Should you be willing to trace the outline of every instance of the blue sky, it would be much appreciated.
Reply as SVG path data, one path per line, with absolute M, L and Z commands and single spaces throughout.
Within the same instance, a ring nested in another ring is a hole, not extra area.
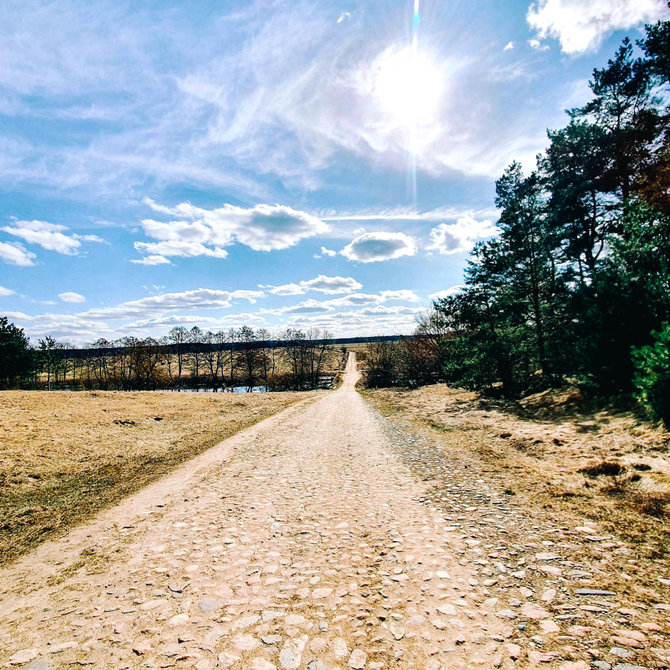
M 604 65 L 625 35 L 638 38 L 645 24 L 667 16 L 666 0 L 451 0 L 175 2 L 5 0 L 0 7 L 0 310 L 35 339 L 50 334 L 76 344 L 128 335 L 160 336 L 177 324 L 215 330 L 246 324 L 276 332 L 286 327 L 325 328 L 337 336 L 408 333 L 438 293 L 457 290 L 471 245 L 495 234 L 494 181 L 515 158 L 529 168 L 546 144 L 546 129 L 566 124 L 564 109 L 586 102 L 591 69 Z

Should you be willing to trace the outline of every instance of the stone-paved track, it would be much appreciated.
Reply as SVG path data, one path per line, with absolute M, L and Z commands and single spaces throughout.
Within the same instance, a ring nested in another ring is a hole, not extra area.
M 233 437 L 169 477 L 59 541 L 49 543 L 0 574 L 0 663 L 34 669 L 86 666 L 105 668 L 310 668 L 409 668 L 432 669 L 513 667 L 520 652 L 512 641 L 514 617 L 482 581 L 482 540 L 462 532 L 463 524 L 429 503 L 430 482 L 421 481 L 391 443 L 393 436 L 355 390 L 355 360 L 351 355 L 341 390 L 289 409 Z M 590 665 L 537 658 L 542 666 L 579 670 Z M 458 495 L 477 502 L 481 486 L 463 483 Z M 524 614 L 532 619 L 545 619 L 542 605 L 531 603 Z

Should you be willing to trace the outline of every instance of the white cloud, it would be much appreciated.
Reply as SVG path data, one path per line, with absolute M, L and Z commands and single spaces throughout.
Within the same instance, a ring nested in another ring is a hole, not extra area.
M 504 48 L 503 51 L 508 51 L 514 49 L 515 44 L 513 41 L 509 41 Z
M 4 297 L 12 295 L 16 294 L 14 293 L 16 292 L 12 290 L 2 286 L 0 286 L 0 297 Z
M 539 39 L 555 38 L 560 41 L 562 51 L 567 54 L 576 55 L 597 49 L 607 35 L 616 30 L 627 29 L 642 23 L 652 23 L 667 15 L 667 6 L 664 0 L 539 0 L 530 5 L 527 15 L 528 24 L 536 31 Z
M 327 312 L 315 314 L 298 314 L 288 315 L 284 322 L 278 327 L 282 329 L 288 326 L 306 329 L 311 328 L 317 328 L 324 329 L 332 333 L 337 337 L 364 336 L 371 336 L 389 334 L 409 334 L 415 330 L 417 323 L 417 316 L 422 310 L 415 311 L 400 307 L 396 310 L 392 308 L 377 311 L 376 308 L 372 308 L 348 312 Z
M 299 284 L 293 283 L 286 284 L 272 287 L 268 286 L 269 292 L 273 294 L 282 296 L 293 295 L 301 295 L 305 293 L 305 290 Z
M 80 241 L 71 236 L 66 235 L 62 232 L 68 229 L 66 226 L 58 225 L 43 221 L 34 220 L 32 221 L 15 221 L 12 225 L 2 227 L 3 231 L 20 238 L 29 243 L 36 244 L 47 250 L 67 255 L 76 255 L 81 245 Z
M 321 301 L 310 299 L 291 306 L 273 309 L 265 309 L 261 311 L 266 314 L 279 314 L 320 313 L 331 312 L 338 309 L 357 307 L 366 307 L 372 305 L 380 305 L 388 301 L 421 302 L 419 296 L 412 290 L 400 289 L 402 290 L 386 290 L 377 294 L 353 293 L 337 298 Z
M 191 257 L 206 256 L 218 258 L 225 258 L 229 255 L 226 250 L 219 247 L 211 248 L 195 241 L 174 239 L 176 240 L 156 242 L 135 242 L 134 246 L 137 251 L 148 254 L 148 257 L 154 259 L 150 262 L 146 262 L 146 259 L 139 259 L 148 265 L 162 264 L 164 261 L 157 260 L 166 256 L 179 257 Z
M 442 206 L 430 210 L 420 211 L 413 207 L 398 207 L 374 210 L 348 211 L 335 212 L 331 210 L 321 216 L 322 220 L 341 223 L 348 222 L 435 222 L 468 217 L 479 219 L 486 219 L 497 218 L 498 210 L 493 207 L 476 208 L 453 206 Z M 340 237 L 349 232 L 347 226 L 339 225 L 330 235 Z M 364 228 L 358 228 L 353 231 L 354 236 L 366 232 Z
M 357 261 L 367 263 L 391 260 L 404 256 L 414 256 L 417 249 L 413 238 L 403 233 L 391 232 L 374 232 L 361 234 L 341 250 L 341 254 L 351 261 Z
M 419 314 L 425 311 L 422 307 L 413 307 L 398 305 L 391 306 L 381 305 L 376 305 L 378 306 L 363 309 L 358 312 L 359 314 L 371 316 L 390 315 L 410 315 L 414 317 Z
M 76 233 L 71 235 L 74 239 L 97 243 L 102 243 L 107 244 L 106 240 L 96 235 L 91 234 L 81 235 Z
M 21 245 L 17 243 L 10 243 L 0 242 L 0 259 L 1 259 L 8 263 L 20 266 L 30 266 L 34 265 L 33 260 L 36 257 L 35 254 L 27 250 Z
M 334 310 L 332 306 L 326 302 L 322 302 L 317 300 L 310 299 L 289 307 L 280 308 L 276 310 L 272 310 L 271 313 L 282 314 L 309 314 L 326 312 L 330 312 Z
M 404 289 L 402 290 L 385 290 L 380 293 L 381 301 L 396 301 L 419 302 L 420 300 L 419 296 L 413 291 Z
M 429 232 L 431 242 L 426 249 L 436 251 L 443 255 L 466 252 L 472 249 L 476 241 L 488 238 L 497 234 L 498 230 L 491 220 L 478 220 L 472 217 L 465 216 L 460 218 L 454 223 L 441 223 Z
M 167 314 L 135 321 L 124 326 L 124 330 L 148 329 L 153 332 L 157 327 L 165 331 L 177 326 L 191 327 L 198 326 L 205 330 L 215 331 L 220 329 L 247 325 L 253 323 L 262 324 L 266 321 L 261 315 L 250 313 L 237 313 L 239 314 L 226 315 L 220 318 L 195 314 L 182 315 L 176 314 Z
M 514 147 L 522 142 L 530 143 L 533 156 L 545 146 L 547 118 L 529 106 L 520 110 L 518 105 L 498 105 L 498 93 L 509 98 L 509 84 L 486 82 L 487 73 L 497 64 L 499 53 L 480 49 L 463 13 L 461 31 L 464 41 L 458 50 L 433 44 L 432 52 L 423 53 L 445 94 L 438 98 L 432 119 L 411 130 L 408 123 L 399 122 L 397 109 L 380 103 L 378 93 L 379 64 L 389 52 L 403 47 L 392 41 L 384 30 L 373 31 L 363 21 L 352 24 L 345 34 L 334 26 L 328 12 L 310 11 L 307 19 L 301 2 L 295 2 L 278 14 L 268 13 L 261 31 L 257 31 L 233 57 L 205 63 L 177 82 L 192 111 L 197 110 L 208 119 L 207 133 L 199 138 L 194 154 L 215 155 L 229 151 L 241 165 L 258 173 L 275 173 L 287 184 L 309 190 L 317 189 L 327 173 L 322 170 L 345 155 L 360 158 L 377 166 L 395 167 L 406 162 L 408 152 L 413 152 L 419 170 L 438 176 L 455 172 L 495 178 L 517 154 Z M 492 118 L 491 105 L 496 105 L 500 112 Z M 223 70 L 230 74 L 226 79 L 220 77 Z M 486 83 L 475 87 L 473 96 L 473 82 Z M 468 98 L 468 106 L 458 103 Z
M 303 328 L 325 328 L 339 336 L 410 333 L 416 326 L 416 316 L 423 308 L 406 304 L 388 305 L 389 302 L 421 302 L 415 292 L 405 289 L 383 291 L 375 294 L 353 293 L 336 298 L 321 300 L 308 299 L 291 306 L 273 309 L 262 309 L 255 313 L 219 314 L 207 314 L 206 310 L 227 309 L 237 299 L 253 301 L 263 296 L 263 291 L 251 290 L 224 291 L 211 289 L 197 289 L 190 291 L 161 294 L 122 303 L 116 306 L 94 309 L 74 314 L 57 314 L 51 313 L 32 315 L 16 312 L 7 315 L 24 328 L 31 338 L 50 335 L 82 344 L 103 337 L 112 340 L 128 335 L 140 337 L 160 337 L 176 324 L 191 327 L 197 324 L 204 329 L 217 330 L 249 324 L 264 325 L 276 334 L 288 326 Z M 109 322 L 119 321 L 120 325 L 112 327 Z
M 58 294 L 59 299 L 63 302 L 70 303 L 82 303 L 86 301 L 85 297 L 79 293 L 73 292 L 66 292 Z
M 113 307 L 108 307 L 91 310 L 84 312 L 80 316 L 95 319 L 101 319 L 110 318 L 117 319 L 145 317 L 149 314 L 159 314 L 170 310 L 215 309 L 231 307 L 231 300 L 237 297 L 249 299 L 249 293 L 253 294 L 252 298 L 264 295 L 259 291 L 232 292 L 220 290 L 199 288 L 198 289 L 181 292 L 162 294 L 125 302 Z
M 262 291 L 242 289 L 230 292 L 230 294 L 232 299 L 245 299 L 251 303 L 255 303 L 257 299 L 265 297 L 265 293 Z
M 319 275 L 313 279 L 277 286 L 270 287 L 270 293 L 278 295 L 296 295 L 303 294 L 309 291 L 314 291 L 332 295 L 352 292 L 361 289 L 363 285 L 351 277 L 343 277 L 339 276 L 331 277 L 323 275 Z
M 145 234 L 159 242 L 135 242 L 135 249 L 145 253 L 164 257 L 173 256 L 199 256 L 203 255 L 224 258 L 228 254 L 224 248 L 237 242 L 257 251 L 281 250 L 293 246 L 303 239 L 327 232 L 329 227 L 318 218 L 307 213 L 286 206 L 261 204 L 247 209 L 227 204 L 218 209 L 208 210 L 196 207 L 188 203 L 182 203 L 172 208 L 161 205 L 146 199 L 147 204 L 155 211 L 168 216 L 179 217 L 168 222 L 146 219 L 141 222 Z
M 163 256 L 159 255 L 150 255 L 140 259 L 134 259 L 130 261 L 131 263 L 152 266 L 164 264 L 171 264 L 171 261 Z
M 337 256 L 337 251 L 329 249 L 323 246 L 321 246 L 319 254 L 314 257 L 323 257 L 321 256 L 332 257 Z
M 431 301 L 435 301 L 442 298 L 451 297 L 458 294 L 463 290 L 464 286 L 460 285 L 456 285 L 449 288 L 442 290 L 433 293 L 428 296 Z
M 245 3 L 244 17 L 231 17 L 223 2 L 206 22 L 193 20 L 185 5 L 166 13 L 134 12 L 112 2 L 83 12 L 77 4 L 64 0 L 58 3 L 16 3 L 16 10 L 5 12 L 0 30 L 2 105 L 17 115 L 42 119 L 101 120 L 94 128 L 82 125 L 82 142 L 54 142 L 47 153 L 35 137 L 0 137 L 0 175 L 13 180 L 90 192 L 113 198 L 153 179 L 163 183 L 188 183 L 223 189 L 241 201 L 265 202 L 277 192 L 276 179 L 264 180 L 263 175 L 278 176 L 285 184 L 314 190 L 330 178 L 329 166 L 360 160 L 377 170 L 403 165 L 412 146 L 411 133 L 375 102 L 374 63 L 400 36 L 374 8 L 339 24 L 328 3 Z M 535 106 L 498 104 L 502 88 L 489 85 L 485 78 L 500 57 L 499 48 L 479 50 L 481 35 L 470 29 L 474 14 L 466 10 L 450 20 L 450 28 L 460 41 L 424 41 L 446 89 L 433 123 L 419 129 L 417 169 L 441 176 L 455 171 L 495 177 L 517 154 L 513 147 L 527 137 L 532 156 L 546 144 L 545 127 L 557 123 Z M 506 97 L 528 94 L 526 90 L 507 87 Z M 173 57 L 166 60 L 161 49 L 169 43 Z M 231 38 L 220 41 L 222 31 Z M 492 105 L 499 111 L 491 118 Z
M 549 49 L 549 45 L 544 44 L 541 40 L 534 38 L 528 40 L 528 44 L 532 49 L 541 51 L 545 51 Z

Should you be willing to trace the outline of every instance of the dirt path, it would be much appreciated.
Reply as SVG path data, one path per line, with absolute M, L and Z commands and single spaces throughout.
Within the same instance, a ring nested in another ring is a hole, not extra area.
M 355 360 L 350 356 L 342 388 L 317 400 L 297 405 L 242 432 L 199 457 L 180 470 L 59 541 L 49 543 L 0 574 L 0 663 L 42 670 L 86 665 L 102 668 L 289 668 L 409 668 L 432 669 L 513 667 L 522 650 L 513 642 L 518 615 L 507 608 L 490 588 L 498 579 L 484 577 L 508 569 L 495 559 L 494 547 L 483 551 L 486 541 L 463 532 L 463 524 L 434 506 L 425 495 L 428 484 L 416 477 L 390 444 L 389 432 L 355 390 Z M 551 622 L 546 594 L 529 592 L 519 610 L 527 620 Z M 516 666 L 560 667 L 569 670 L 589 670 L 590 664 L 524 654 Z M 470 482 L 460 482 L 462 501 L 470 495 Z M 493 507 L 502 519 L 506 509 Z

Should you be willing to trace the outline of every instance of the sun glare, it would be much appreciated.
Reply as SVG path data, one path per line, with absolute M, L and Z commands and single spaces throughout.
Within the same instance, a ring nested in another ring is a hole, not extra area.
M 431 124 L 436 118 L 439 104 L 443 89 L 443 75 L 428 55 L 409 47 L 401 50 L 389 50 L 380 55 L 375 64 L 373 84 L 373 93 L 382 110 L 399 125 L 414 126 Z

